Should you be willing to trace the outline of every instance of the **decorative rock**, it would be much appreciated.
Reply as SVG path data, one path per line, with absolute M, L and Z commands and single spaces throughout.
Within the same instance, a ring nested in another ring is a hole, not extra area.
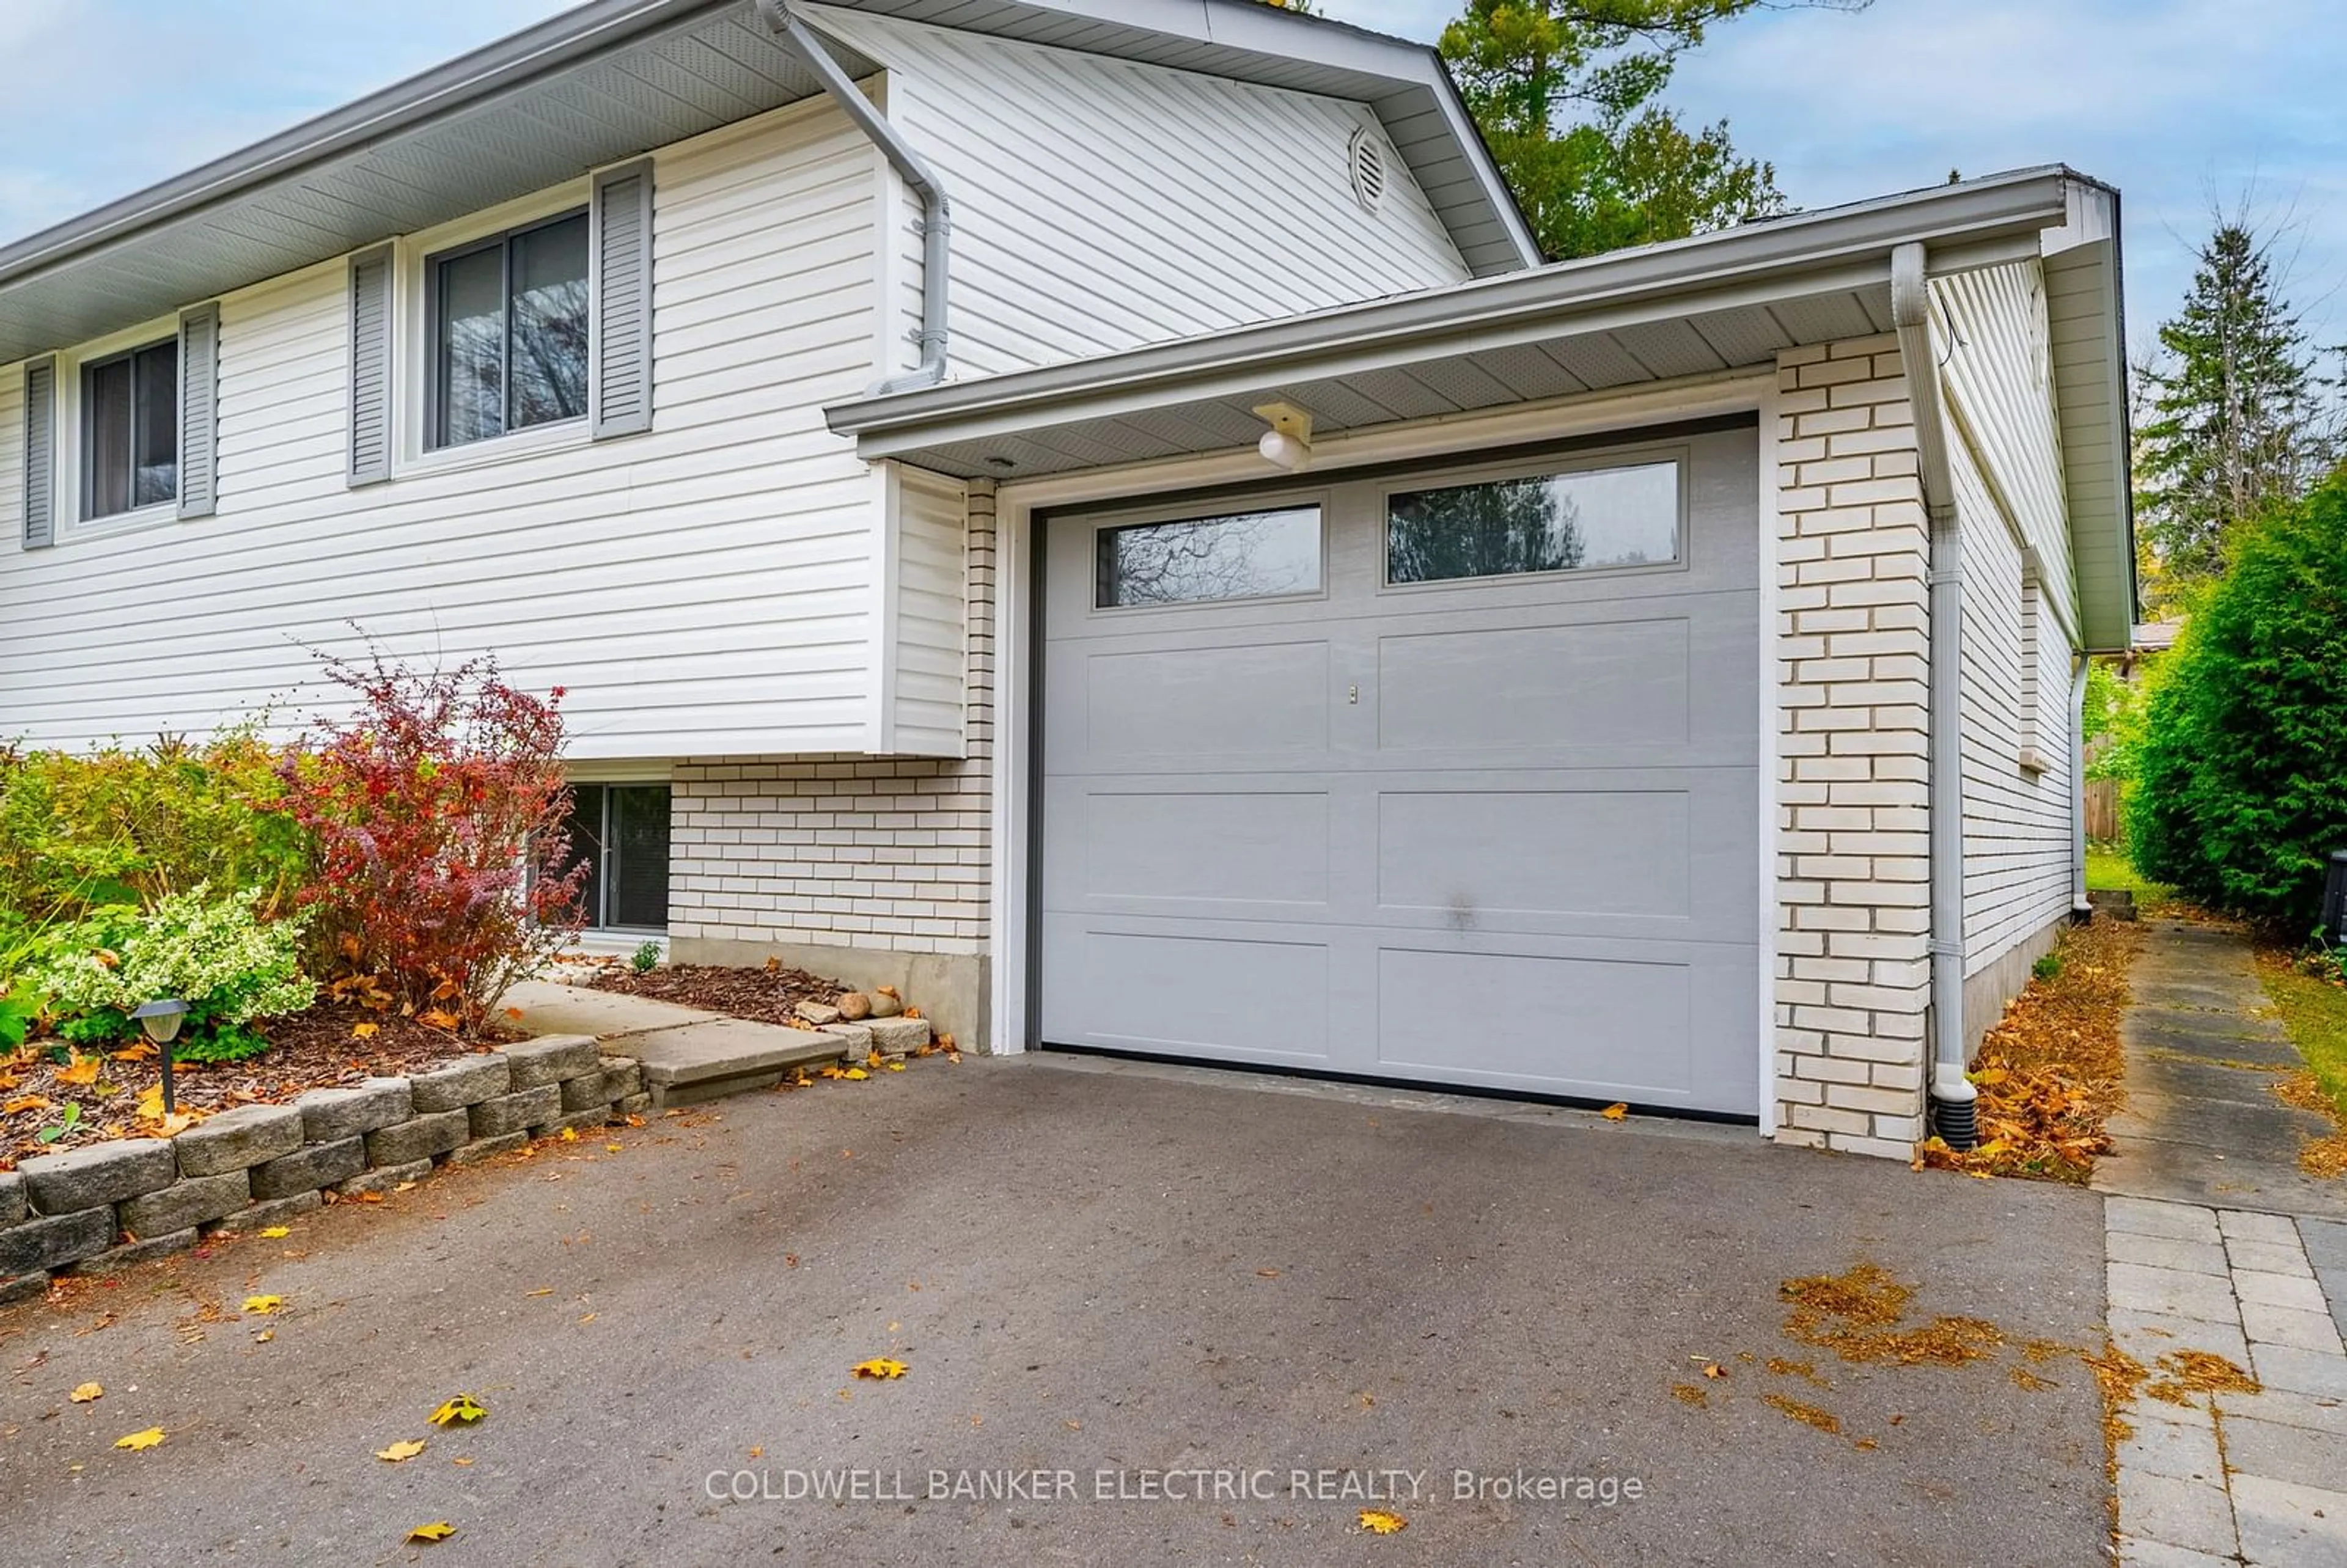
M 0 1232 L 0 1278 L 43 1272 L 97 1255 L 112 1245 L 116 1239 L 115 1214 L 110 1207 L 87 1209 L 52 1217 L 32 1219 Z
M 285 1197 L 256 1204 L 225 1217 L 218 1223 L 202 1227 L 208 1234 L 233 1233 L 246 1235 L 297 1218 L 323 1207 L 323 1199 L 316 1190 L 292 1194 Z
M 568 1114 L 590 1110 L 606 1111 L 612 1099 L 618 1097 L 608 1089 L 609 1071 L 600 1071 L 595 1073 L 564 1081 L 559 1084 L 561 1111 Z
M 870 999 L 860 991 L 846 991 L 836 997 L 836 1019 L 853 1022 L 862 1020 L 871 1015 L 872 1003 Z
M 184 1229 L 122 1245 L 70 1265 L 66 1272 L 80 1275 L 101 1275 L 194 1248 L 200 1241 L 198 1229 L 191 1225 Z
M 354 1135 L 337 1142 L 313 1144 L 251 1169 L 251 1190 L 256 1199 L 274 1199 L 330 1186 L 358 1173 L 366 1164 L 363 1137 Z
M 413 1110 L 420 1115 L 458 1110 L 508 1092 L 513 1088 L 507 1058 L 499 1052 L 458 1060 L 409 1078 Z
M 418 1182 L 430 1175 L 435 1168 L 433 1160 L 426 1158 L 417 1161 L 370 1169 L 339 1184 L 335 1190 L 344 1196 L 357 1197 L 369 1194 L 388 1194 L 404 1183 Z
M 358 1086 L 313 1090 L 302 1093 L 293 1101 L 302 1116 L 305 1142 L 312 1143 L 336 1143 L 409 1119 L 414 1114 L 409 1081 L 403 1078 L 369 1078 Z
M 898 991 L 894 987 L 883 986 L 876 989 L 871 994 L 871 1017 L 876 1020 L 896 1017 L 904 1011 L 905 1005 Z
M 0 1227 L 14 1225 L 26 1218 L 28 1209 L 24 1179 L 17 1172 L 0 1173 Z
M 119 1207 L 119 1220 L 123 1230 L 141 1237 L 159 1236 L 223 1218 L 247 1205 L 252 1200 L 248 1171 L 239 1169 L 216 1174 L 187 1178 L 159 1191 L 124 1202 Z
M 930 1025 L 927 1020 L 896 1017 L 874 1021 L 871 1025 L 871 1046 L 886 1056 L 902 1056 L 928 1045 L 930 1040 Z
M 12 1277 L 0 1277 L 0 1307 L 44 1295 L 49 1286 L 49 1277 L 46 1273 L 37 1272 Z
M 622 1121 L 630 1116 L 642 1116 L 648 1114 L 653 1107 L 650 1092 L 638 1092 L 625 1097 L 616 1102 L 612 1108 L 612 1116 L 615 1121 Z
M 374 1166 L 403 1166 L 448 1153 L 467 1141 L 471 1134 L 469 1111 L 463 1107 L 424 1115 L 368 1133 L 364 1140 L 368 1164 Z
M 862 1023 L 838 1023 L 830 1026 L 827 1031 L 838 1037 L 846 1043 L 846 1058 L 852 1061 L 863 1061 L 874 1047 L 874 1026 Z
M 547 1123 L 561 1113 L 559 1087 L 554 1082 L 548 1082 L 475 1104 L 468 1109 L 470 1132 L 475 1141 L 497 1138 Z
M 819 1028 L 831 1024 L 841 1017 L 841 1009 L 835 1007 L 817 1002 L 803 1000 L 796 1004 L 794 1010 L 797 1017 Z
M 510 1068 L 512 1090 L 519 1091 L 554 1083 L 599 1071 L 600 1056 L 593 1038 L 582 1035 L 548 1036 L 504 1048 Z
M 304 1140 L 303 1115 L 292 1105 L 248 1105 L 224 1112 L 180 1132 L 172 1140 L 180 1173 L 187 1177 L 201 1177 L 244 1170 L 299 1149 Z
M 528 1143 L 528 1131 L 518 1131 L 471 1141 L 450 1152 L 445 1160 L 448 1165 L 462 1165 L 470 1164 L 524 1148 Z
M 142 1138 L 113 1141 L 58 1153 L 25 1159 L 19 1165 L 33 1212 L 47 1215 L 60 1215 L 108 1206 L 120 1200 L 156 1191 L 176 1180 L 179 1172 L 170 1142 Z M 2 1267 L 0 1273 L 21 1272 Z

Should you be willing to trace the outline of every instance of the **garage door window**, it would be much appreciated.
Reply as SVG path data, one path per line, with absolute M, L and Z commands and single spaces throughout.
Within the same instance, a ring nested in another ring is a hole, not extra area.
M 1679 559 L 1679 464 L 1665 462 L 1526 477 L 1391 494 L 1388 502 L 1387 567 L 1389 583 L 1404 584 L 1671 563 Z
M 1262 598 L 1317 592 L 1321 585 L 1321 511 L 1317 505 L 1103 528 L 1097 535 L 1095 607 L 1104 609 Z

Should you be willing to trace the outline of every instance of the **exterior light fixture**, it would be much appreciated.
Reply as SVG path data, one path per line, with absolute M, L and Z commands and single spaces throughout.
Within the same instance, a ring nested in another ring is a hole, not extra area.
M 1277 401 L 1255 406 L 1252 411 L 1270 425 L 1258 442 L 1258 452 L 1267 461 L 1290 472 L 1299 472 L 1308 465 L 1311 456 L 1312 416 L 1309 412 L 1289 403 Z
M 141 1004 L 128 1015 L 139 1023 L 149 1040 L 160 1050 L 162 1105 L 166 1115 L 174 1113 L 175 1102 L 171 1048 L 190 1008 L 183 999 L 165 997 Z

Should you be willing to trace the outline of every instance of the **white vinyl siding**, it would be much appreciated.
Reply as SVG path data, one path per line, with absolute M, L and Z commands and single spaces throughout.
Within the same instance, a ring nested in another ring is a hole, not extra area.
M 2073 899 L 2072 654 L 2076 598 L 2049 364 L 2046 306 L 2040 266 L 2023 262 L 1952 275 L 1932 283 L 1942 323 L 1951 458 L 1963 536 L 1965 595 L 1963 672 L 1964 922 L 1967 974 L 1976 973 L 2069 912 Z M 2042 772 L 2023 767 L 2024 752 L 2046 764 Z M 2034 566 L 2035 615 L 2029 614 L 2031 566 Z
M 24 374 L 22 365 L 0 368 L 0 558 L 12 558 L 24 550 L 25 452 Z M 0 737 L 7 734 L 7 709 L 0 704 Z M 6 571 L 11 576 L 26 569 L 21 562 L 12 560 Z M 0 602 L 5 602 L 5 586 L 0 586 Z
M 1952 446 L 1952 460 L 1963 538 L 1964 600 L 1962 691 L 1964 828 L 1963 889 L 1966 973 L 1985 969 L 2008 950 L 2068 914 L 2073 901 L 2072 757 L 2071 667 L 2066 640 L 2041 611 L 2034 641 L 2025 632 L 2023 556 L 1995 510 L 1981 474 L 1961 445 Z M 2033 746 L 2047 765 L 2042 773 L 2022 768 L 2023 747 Z
M 966 500 L 960 486 L 892 466 L 886 478 L 892 488 L 888 621 L 884 650 L 894 658 L 883 690 L 888 726 L 883 750 L 935 756 L 958 754 L 961 750 L 967 682 L 965 651 L 968 588 Z
M 821 406 L 858 393 L 874 379 L 876 155 L 827 103 L 782 111 L 660 152 L 654 262 L 656 429 L 640 437 L 406 471 L 364 490 L 345 487 L 349 362 L 346 266 L 338 260 L 222 300 L 218 517 L 67 539 L 54 551 L 13 557 L 0 585 L 0 731 L 56 746 L 204 730 L 275 698 L 279 719 L 299 721 L 318 697 L 309 648 L 353 651 L 352 621 L 395 651 L 429 663 L 492 650 L 524 687 L 564 686 L 577 757 L 866 750 L 873 741 L 874 481 L 847 442 L 824 428 Z M 0 436 L 0 468 L 15 474 L 21 433 Z
M 1389 154 L 1387 189 L 1378 213 L 1363 209 L 1348 184 L 1348 146 L 1357 129 L 1383 135 L 1367 106 L 1217 77 L 813 6 L 813 19 L 889 67 L 887 112 L 946 183 L 953 207 L 951 371 L 961 376 L 1011 371 L 1460 281 L 1471 275 L 1407 167 Z M 910 354 L 903 336 L 917 319 L 918 235 L 900 225 L 899 315 L 891 351 Z

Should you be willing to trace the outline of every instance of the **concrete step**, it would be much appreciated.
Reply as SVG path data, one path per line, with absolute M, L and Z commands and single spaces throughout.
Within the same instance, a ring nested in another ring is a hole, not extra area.
M 591 1034 L 602 1053 L 640 1061 L 655 1109 L 697 1103 L 733 1093 L 774 1087 L 794 1070 L 863 1056 L 870 1048 L 870 1035 L 849 1029 L 837 1033 L 761 1022 L 647 998 L 553 982 L 533 981 L 513 987 L 505 1004 L 516 1011 L 516 1026 L 538 1034 Z

